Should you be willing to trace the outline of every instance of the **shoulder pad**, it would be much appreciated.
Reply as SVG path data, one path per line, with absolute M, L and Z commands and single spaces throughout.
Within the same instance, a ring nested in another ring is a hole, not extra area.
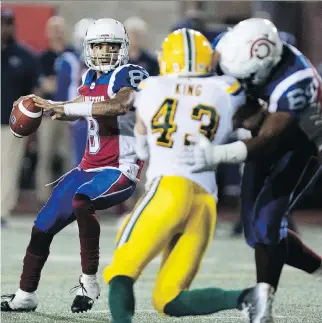
M 108 93 L 109 97 L 113 97 L 121 88 L 126 87 L 131 87 L 136 91 L 141 81 L 149 77 L 148 73 L 145 69 L 138 65 L 131 64 L 127 64 L 118 67 L 112 74 L 110 79 L 108 89 Z

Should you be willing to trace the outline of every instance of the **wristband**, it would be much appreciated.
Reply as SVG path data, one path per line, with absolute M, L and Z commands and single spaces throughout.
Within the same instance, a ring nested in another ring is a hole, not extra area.
M 69 103 L 64 105 L 64 114 L 67 116 L 88 117 L 91 117 L 92 115 L 92 108 L 93 102 L 84 102 L 80 103 Z
M 247 147 L 246 147 L 245 143 L 241 141 L 238 141 L 230 144 L 213 146 L 212 159 L 214 164 L 216 165 L 220 163 L 231 163 L 236 164 L 244 162 L 246 160 L 248 153 Z

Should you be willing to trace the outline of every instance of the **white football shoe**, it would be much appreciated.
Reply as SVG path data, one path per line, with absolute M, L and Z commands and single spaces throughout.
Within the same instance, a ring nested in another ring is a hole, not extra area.
M 259 283 L 245 295 L 242 301 L 242 307 L 240 308 L 243 312 L 248 318 L 250 323 L 274 323 L 272 307 L 274 299 L 274 288 L 266 283 Z
M 2 301 L 1 304 L 1 311 L 9 311 L 24 312 L 35 311 L 38 305 L 38 300 L 35 292 L 30 293 L 24 291 L 19 288 L 16 294 L 2 296 L 2 298 L 10 298 L 10 300 Z

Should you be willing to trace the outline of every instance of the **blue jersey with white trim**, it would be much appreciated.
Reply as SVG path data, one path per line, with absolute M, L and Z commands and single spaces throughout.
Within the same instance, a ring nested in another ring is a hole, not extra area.
M 317 72 L 308 59 L 299 51 L 294 47 L 284 42 L 282 59 L 274 69 L 268 81 L 262 86 L 251 88 L 248 90 L 249 94 L 261 99 L 268 103 L 268 108 L 269 112 L 275 112 L 279 111 L 283 112 L 287 112 L 291 114 L 296 118 L 300 118 L 302 113 L 320 100 L 321 95 L 320 95 L 322 83 L 320 78 Z
M 298 50 L 290 44 L 283 42 L 283 52 L 281 60 L 273 70 L 271 76 L 263 86 L 249 87 L 247 93 L 252 96 L 263 100 L 268 103 L 268 108 L 269 112 L 277 112 L 275 111 L 287 112 L 299 119 L 304 112 L 314 104 L 321 102 L 322 96 L 322 81 L 316 70 L 305 56 Z M 225 33 L 225 31 L 215 38 L 212 44 L 214 50 L 218 44 Z M 219 66 L 217 72 L 221 74 Z

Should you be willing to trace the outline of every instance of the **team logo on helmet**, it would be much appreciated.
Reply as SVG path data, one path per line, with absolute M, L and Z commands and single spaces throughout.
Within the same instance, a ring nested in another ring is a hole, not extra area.
M 251 47 L 250 52 L 250 56 L 252 57 L 256 57 L 259 59 L 263 59 L 269 56 L 270 56 L 272 50 L 272 46 L 275 46 L 275 42 L 273 42 L 269 40 L 266 38 L 262 38 L 255 40 Z

